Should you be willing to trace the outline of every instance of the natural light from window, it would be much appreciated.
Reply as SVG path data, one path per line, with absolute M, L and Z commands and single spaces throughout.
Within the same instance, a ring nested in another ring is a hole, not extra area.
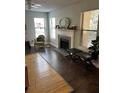
M 99 28 L 98 30 L 99 23 L 98 25 L 99 18 L 98 20 L 99 16 L 99 10 L 91 10 L 93 11 L 88 11 L 84 12 L 83 19 L 83 46 L 87 48 L 91 46 L 92 46 L 92 40 L 96 40 L 96 38 L 98 34 L 98 32 Z
M 50 18 L 50 26 L 51 32 L 50 30 L 51 38 L 54 39 L 55 39 L 55 18 Z
M 39 35 L 45 35 L 45 23 L 44 18 L 34 18 L 35 31 L 35 35 L 36 39 Z

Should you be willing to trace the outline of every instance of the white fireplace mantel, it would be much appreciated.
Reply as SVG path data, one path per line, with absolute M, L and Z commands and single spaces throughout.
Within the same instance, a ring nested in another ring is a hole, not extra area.
M 71 39 L 71 43 L 70 41 L 71 45 L 70 43 L 70 48 L 74 48 L 74 42 L 75 34 L 75 30 L 70 30 L 66 29 L 62 30 L 64 29 L 56 29 L 57 39 L 57 48 L 59 48 L 59 36 L 62 36 L 60 35 L 65 36 L 72 38 Z

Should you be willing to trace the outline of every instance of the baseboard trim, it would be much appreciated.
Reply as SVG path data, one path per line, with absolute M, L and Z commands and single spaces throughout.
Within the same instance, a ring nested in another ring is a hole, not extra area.
M 53 44 L 51 41 L 50 44 L 51 45 L 57 48 L 58 48 L 56 44 Z

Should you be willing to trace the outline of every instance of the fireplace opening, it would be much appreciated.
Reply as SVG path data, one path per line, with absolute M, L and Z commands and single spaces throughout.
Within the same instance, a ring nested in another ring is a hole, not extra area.
M 63 36 L 61 37 L 60 38 L 60 48 L 65 50 L 70 48 L 70 44 L 69 41 L 70 43 L 70 38 L 69 37 L 65 37 Z

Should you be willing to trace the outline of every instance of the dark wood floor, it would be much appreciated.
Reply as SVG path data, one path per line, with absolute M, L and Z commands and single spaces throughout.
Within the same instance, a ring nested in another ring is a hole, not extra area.
M 26 54 L 38 52 L 42 58 L 43 58 L 58 72 L 70 85 L 74 88 L 74 92 L 72 93 L 99 93 L 99 69 L 96 68 L 92 66 L 88 70 L 83 62 L 76 63 L 74 62 L 68 57 L 63 56 L 63 55 L 56 51 L 54 47 L 50 47 L 52 48 L 39 49 L 37 50 L 33 49 L 26 51 Z

